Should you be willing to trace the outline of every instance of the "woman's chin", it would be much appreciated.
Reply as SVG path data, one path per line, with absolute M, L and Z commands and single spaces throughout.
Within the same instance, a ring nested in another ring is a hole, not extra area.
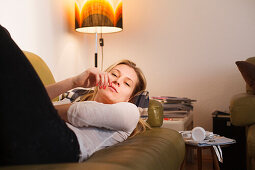
M 111 88 L 108 88 L 104 89 L 100 89 L 97 94 L 97 97 L 96 98 L 100 101 L 104 101 L 100 103 L 109 104 L 113 104 L 121 102 L 125 102 L 125 99 L 121 98 L 123 97 L 118 94 L 120 93 L 117 93 L 117 92 L 110 89 Z
M 112 104 L 117 103 L 116 98 L 116 93 L 111 92 L 110 90 L 100 90 L 99 92 L 98 90 L 97 96 L 95 98 L 96 101 L 106 104 Z

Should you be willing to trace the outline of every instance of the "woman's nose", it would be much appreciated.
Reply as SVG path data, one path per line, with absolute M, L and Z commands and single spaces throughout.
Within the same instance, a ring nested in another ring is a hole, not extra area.
M 120 86 L 120 82 L 119 84 L 118 80 L 114 80 L 114 81 L 111 82 L 115 84 L 118 86 L 119 88 Z

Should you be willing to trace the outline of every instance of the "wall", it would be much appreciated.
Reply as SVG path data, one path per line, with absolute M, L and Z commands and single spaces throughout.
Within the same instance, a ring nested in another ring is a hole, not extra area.
M 0 1 L 0 24 L 7 28 L 15 41 L 22 50 L 30 51 L 37 54 L 43 58 L 52 71 L 56 80 L 61 80 L 74 75 L 86 69 L 90 65 L 94 63 L 88 56 L 89 48 L 91 48 L 90 35 L 83 34 L 79 33 L 74 30 L 74 1 L 70 0 L 45 0 L 41 1 L 27 0 L 14 0 L 10 1 Z
M 149 90 L 151 96 L 165 95 L 191 98 L 198 100 L 194 105 L 194 116 L 195 126 L 202 126 L 209 131 L 212 127 L 211 113 L 216 110 L 228 111 L 230 98 L 235 94 L 244 91 L 244 83 L 234 63 L 238 60 L 242 60 L 255 55 L 255 9 L 255 0 L 216 0 L 212 1 L 204 0 L 160 0 L 156 1 L 148 0 L 124 0 L 123 7 L 124 30 L 120 33 L 104 34 L 105 45 L 104 50 L 104 68 L 117 60 L 125 58 L 135 61 L 141 68 L 147 77 Z M 85 68 L 93 66 L 94 46 L 94 36 L 75 32 L 73 28 L 74 0 L 47 0 L 41 1 L 23 0 L 14 1 L 0 1 L 0 23 L 8 28 L 16 41 L 22 49 L 28 50 L 40 55 L 48 64 L 57 80 L 61 80 L 67 77 L 78 73 Z
M 182 97 L 186 97 L 198 100 L 194 105 L 194 116 L 195 126 L 202 126 L 208 130 L 212 130 L 212 121 L 211 113 L 217 110 L 228 111 L 229 102 L 232 96 L 237 93 L 243 92 L 245 85 L 240 73 L 235 65 L 235 61 L 242 60 L 255 55 L 255 1 L 251 0 L 216 0 L 212 1 L 204 0 L 161 0 L 157 1 L 149 0 L 128 0 L 123 2 L 124 20 L 124 28 L 123 32 L 110 35 L 104 35 L 105 39 L 104 55 L 105 57 L 105 65 L 108 65 L 114 61 L 121 58 L 128 58 L 135 61 L 144 71 L 148 80 L 148 88 L 151 96 L 165 95 Z

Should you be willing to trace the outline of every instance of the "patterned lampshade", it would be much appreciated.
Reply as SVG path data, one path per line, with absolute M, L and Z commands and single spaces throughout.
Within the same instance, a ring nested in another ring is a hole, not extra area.
M 76 31 L 80 32 L 89 33 L 109 33 L 122 31 L 123 27 L 122 20 L 122 0 L 76 0 L 75 5 L 75 27 Z

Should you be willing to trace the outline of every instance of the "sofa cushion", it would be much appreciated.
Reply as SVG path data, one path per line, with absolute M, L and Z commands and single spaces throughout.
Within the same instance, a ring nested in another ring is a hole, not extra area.
M 247 84 L 248 85 L 252 88 L 253 91 L 255 91 L 255 65 L 247 61 L 237 61 L 236 64 L 238 68 L 242 75 L 242 76 Z

